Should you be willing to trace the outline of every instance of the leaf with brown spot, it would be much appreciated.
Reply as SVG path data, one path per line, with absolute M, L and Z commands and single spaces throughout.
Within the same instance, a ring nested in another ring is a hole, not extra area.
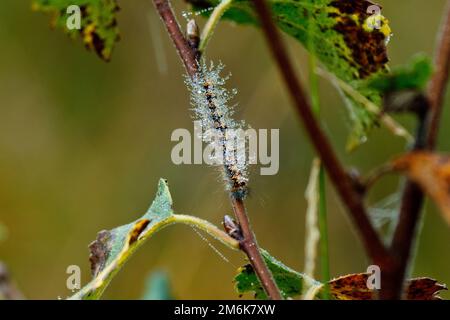
M 75 294 L 71 299 L 98 299 L 102 294 L 112 279 L 138 247 L 139 247 L 150 237 L 155 233 L 170 224 L 175 222 L 175 216 L 172 209 L 172 199 L 166 181 L 160 178 L 157 194 L 152 204 L 146 213 L 139 219 L 129 224 L 118 227 L 109 231 L 100 231 L 96 240 L 89 245 L 91 253 L 90 256 L 91 268 L 93 276 L 93 280 Z
M 392 164 L 394 170 L 402 172 L 419 185 L 427 195 L 433 199 L 439 208 L 445 220 L 450 224 L 450 157 L 446 155 L 442 155 L 423 151 L 419 151 L 409 153 L 398 158 L 393 161 Z
M 142 219 L 136 223 L 132 231 L 130 232 L 128 241 L 128 245 L 130 245 L 130 246 L 136 242 L 141 234 L 143 232 L 150 222 L 150 220 L 146 219 Z
M 89 259 L 91 266 L 91 273 L 94 277 L 98 274 L 100 270 L 104 268 L 107 259 L 108 253 L 111 249 L 108 245 L 110 242 L 111 233 L 106 230 L 98 232 L 97 239 L 92 242 L 89 246 L 90 254 Z
M 329 288 L 330 292 L 335 299 L 340 300 L 370 300 L 373 298 L 373 294 L 371 290 L 367 287 L 366 283 L 368 278 L 368 274 L 364 273 L 355 274 L 345 275 L 332 280 L 329 283 Z
M 77 300 L 82 299 L 86 300 L 99 299 L 111 281 L 137 249 L 139 248 L 154 234 L 165 227 L 176 223 L 185 224 L 207 233 L 230 248 L 235 250 L 239 250 L 239 242 L 231 237 L 226 233 L 207 221 L 193 216 L 175 214 L 172 207 L 172 200 L 166 180 L 160 179 L 156 196 L 147 212 L 140 218 L 131 223 L 106 231 L 99 232 L 96 240 L 92 242 L 89 246 L 91 252 L 90 257 L 91 267 L 93 279 L 78 292 L 68 299 Z

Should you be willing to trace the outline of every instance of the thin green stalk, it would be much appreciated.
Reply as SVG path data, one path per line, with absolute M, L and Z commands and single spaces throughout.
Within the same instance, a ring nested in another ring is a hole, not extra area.
M 330 295 L 328 283 L 330 279 L 329 258 L 328 236 L 327 215 L 326 192 L 326 184 L 325 169 L 321 163 L 319 175 L 319 217 L 318 222 L 319 226 L 320 238 L 319 242 L 320 248 L 321 272 L 321 280 L 324 285 L 322 293 L 322 297 L 325 301 L 330 299 Z M 315 71 L 317 63 L 314 54 L 309 54 L 309 63 L 311 103 L 313 109 L 316 114 L 320 114 L 320 103 L 319 94 L 318 77 Z
M 319 176 L 319 217 L 320 245 L 321 269 L 321 279 L 324 284 L 323 295 L 323 299 L 328 300 L 330 299 L 330 293 L 328 283 L 330 279 L 329 256 L 328 234 L 327 215 L 326 192 L 326 183 L 325 170 L 322 164 L 321 166 Z
M 318 81 L 318 77 L 316 73 L 317 62 L 315 56 L 311 52 L 309 55 L 309 77 L 311 104 L 313 111 L 318 115 L 320 112 L 320 103 L 319 96 Z
M 205 232 L 228 247 L 235 250 L 239 250 L 240 246 L 239 242 L 231 237 L 226 233 L 211 223 L 205 220 L 198 218 L 194 216 L 186 215 L 174 214 L 171 223 L 179 223 L 188 225 L 196 228 L 201 230 Z
M 222 0 L 215 8 L 209 18 L 203 29 L 201 36 L 199 47 L 199 52 L 203 53 L 214 31 L 216 26 L 225 12 L 226 12 L 231 5 L 233 0 Z

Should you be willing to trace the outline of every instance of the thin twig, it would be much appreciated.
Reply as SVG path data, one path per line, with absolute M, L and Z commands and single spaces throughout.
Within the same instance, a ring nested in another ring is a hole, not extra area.
M 365 177 L 361 180 L 360 184 L 362 189 L 361 191 L 365 194 L 383 177 L 390 173 L 394 170 L 392 164 L 391 166 L 391 162 L 381 166 L 374 169 Z
M 280 291 L 275 282 L 271 273 L 268 269 L 264 261 L 252 230 L 251 229 L 250 222 L 242 199 L 232 198 L 232 201 L 234 213 L 237 219 L 242 232 L 243 238 L 240 242 L 242 250 L 246 253 L 252 266 L 261 282 L 261 283 L 270 299 L 275 300 L 283 300 Z
M 249 219 L 242 199 L 238 199 L 231 197 L 233 209 L 240 226 L 244 238 L 240 242 L 241 248 L 248 257 L 259 279 L 269 298 L 279 300 L 283 298 L 269 270 L 262 257 L 254 235 L 250 225 Z M 196 59 L 197 55 L 196 50 L 191 47 L 181 31 L 172 9 L 168 0 L 153 0 L 156 8 L 182 60 L 189 76 L 193 77 L 198 71 L 198 62 Z
M 198 66 L 196 59 L 196 54 L 189 45 L 181 30 L 168 0 L 152 0 L 155 6 L 177 50 L 179 55 L 183 62 L 187 72 L 189 76 L 193 76 L 197 72 Z
M 371 223 L 369 219 L 360 194 L 355 190 L 352 179 L 343 168 L 338 159 L 327 138 L 318 124 L 312 112 L 312 110 L 297 77 L 280 36 L 273 22 L 269 8 L 264 0 L 253 0 L 254 5 L 267 41 L 295 105 L 296 109 L 299 114 L 310 140 L 314 146 L 324 165 L 330 178 L 336 189 L 341 199 L 351 215 L 356 226 L 363 241 L 365 249 L 374 262 L 384 266 L 389 264 L 389 256 L 377 233 Z
M 326 191 L 326 185 L 325 168 L 321 164 L 319 175 L 319 220 L 318 219 L 320 234 L 320 248 L 321 270 L 321 281 L 324 283 L 323 288 L 323 292 L 322 299 L 326 300 L 330 300 L 330 290 L 328 282 L 330 281 L 330 266 L 329 251 L 328 228 L 327 210 Z
M 424 200 L 424 195 L 419 186 L 409 180 L 405 186 L 402 199 L 402 204 L 400 212 L 399 222 L 395 232 L 390 252 L 397 260 L 394 266 L 393 270 L 386 270 L 382 276 L 382 282 L 385 284 L 381 291 L 381 298 L 386 299 L 397 299 L 401 298 L 402 290 L 410 259 L 412 249 L 414 245 Z M 444 96 L 448 78 L 450 63 L 450 0 L 448 0 L 446 13 L 443 20 L 440 33 L 437 42 L 437 48 L 435 60 L 436 72 L 431 81 L 428 91 L 429 111 L 427 117 L 420 121 L 426 121 L 423 133 L 426 137 L 417 137 L 426 139 L 426 143 L 425 148 L 431 150 L 435 148 L 443 105 Z
M 326 170 L 321 162 L 318 175 L 318 192 L 319 196 L 318 217 L 318 225 L 320 236 L 319 242 L 320 248 L 321 280 L 323 285 L 321 297 L 324 300 L 330 300 L 330 288 L 329 286 L 330 274 L 329 246 L 328 237 L 327 201 L 326 186 Z M 308 28 L 308 47 L 310 51 L 309 56 L 309 88 L 312 108 L 316 116 L 320 118 L 320 106 L 319 83 L 318 75 L 316 71 L 318 68 L 316 54 L 316 45 L 313 39 L 311 25 Z M 309 15 L 308 19 L 313 19 L 313 15 Z
M 430 119 L 428 141 L 429 148 L 434 148 L 437 140 L 438 131 L 443 105 L 447 82 L 449 77 L 450 63 L 450 0 L 447 3 L 447 8 L 440 32 L 436 52 L 435 63 L 436 71 L 430 83 L 428 93 L 431 109 L 432 109 Z
M 177 214 L 173 216 L 174 222 L 188 225 L 194 227 L 203 231 L 207 233 L 223 244 L 232 249 L 239 249 L 239 242 L 235 239 L 225 232 L 221 230 L 214 225 L 207 221 L 190 215 L 183 215 Z

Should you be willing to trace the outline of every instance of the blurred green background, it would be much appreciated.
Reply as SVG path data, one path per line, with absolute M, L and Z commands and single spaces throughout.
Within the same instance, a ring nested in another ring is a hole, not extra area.
M 20 287 L 28 298 L 53 299 L 71 294 L 66 288 L 66 266 L 76 264 L 82 268 L 84 284 L 90 279 L 87 245 L 95 238 L 98 231 L 130 222 L 142 214 L 152 201 L 159 176 L 168 179 L 177 212 L 196 215 L 219 224 L 223 215 L 232 213 L 217 170 L 199 165 L 173 165 L 170 159 L 171 148 L 170 133 L 177 128 L 192 128 L 187 89 L 183 83 L 183 68 L 149 0 L 120 0 L 119 21 L 122 37 L 110 63 L 105 63 L 60 32 L 49 29 L 49 16 L 31 12 L 30 0 L 3 0 L 0 7 L 0 222 L 8 228 L 8 238 L 0 244 L 0 259 L 7 263 Z M 259 176 L 255 170 L 251 177 L 252 193 L 247 205 L 260 244 L 297 271 L 303 268 L 305 201 L 303 196 L 313 155 L 312 149 L 301 128 L 260 33 L 254 28 L 221 23 L 210 44 L 207 55 L 214 61 L 221 60 L 233 75 L 228 85 L 239 89 L 237 118 L 243 119 L 254 128 L 280 128 L 280 172 L 274 176 Z M 243 256 L 215 244 L 231 262 L 224 261 L 187 226 L 174 226 L 160 232 L 135 255 L 107 290 L 106 298 L 140 298 L 147 274 L 156 269 L 166 270 L 171 280 L 173 295 L 178 298 L 205 299 L 237 298 L 231 281 L 238 266 L 243 263 Z M 389 45 L 392 66 L 400 64 L 419 51 L 431 54 L 445 0 L 379 1 L 384 5 L 383 12 L 390 20 L 394 35 Z M 343 160 L 364 172 L 404 150 L 404 142 L 381 129 L 374 132 L 369 142 L 352 154 L 345 154 L 344 148 L 349 125 L 343 104 L 333 87 L 325 81 L 321 81 L 322 118 Z M 450 285 L 450 231 L 432 203 L 428 203 L 413 276 L 430 276 Z M 332 276 L 365 271 L 369 264 L 348 218 L 329 187 L 330 260 Z M 307 55 L 298 43 L 286 37 L 298 68 L 307 80 Z M 370 203 L 375 203 L 397 189 L 398 180 L 383 179 L 370 197 Z M 449 150 L 450 99 L 446 100 L 439 150 Z M 174 4 L 181 23 L 186 21 L 180 15 L 186 7 L 181 1 Z M 410 129 L 414 121 L 403 116 L 400 121 Z

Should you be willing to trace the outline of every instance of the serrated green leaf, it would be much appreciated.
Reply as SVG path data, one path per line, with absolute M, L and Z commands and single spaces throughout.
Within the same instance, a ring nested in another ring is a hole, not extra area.
M 120 39 L 119 30 L 117 26 L 116 14 L 119 9 L 116 0 L 33 0 L 33 10 L 51 13 L 52 19 L 51 24 L 55 27 L 62 29 L 72 38 L 81 37 L 83 42 L 87 48 L 95 51 L 99 57 L 106 61 L 110 60 L 113 49 L 116 43 Z M 82 11 L 81 30 L 69 30 L 67 27 L 67 18 L 68 20 L 67 8 L 72 5 L 78 5 Z
M 393 68 L 391 73 L 376 76 L 369 82 L 369 86 L 379 91 L 384 93 L 411 89 L 414 90 L 423 90 L 428 82 L 433 72 L 433 65 L 431 60 L 428 56 L 421 54 L 414 56 L 407 64 Z
M 382 16 L 379 17 L 380 29 L 369 29 L 369 22 L 373 20 L 373 14 L 367 12 L 372 2 L 364 0 L 302 0 L 297 1 L 285 0 L 267 0 L 271 6 L 275 21 L 279 28 L 302 43 L 303 46 L 318 58 L 327 70 L 349 84 L 377 105 L 381 102 L 380 94 L 372 88 L 367 87 L 366 79 L 371 75 L 387 72 L 386 65 L 388 61 L 386 46 L 391 34 L 387 19 Z M 365 141 L 367 134 L 376 123 L 376 116 L 352 99 L 347 97 L 347 102 L 353 127 L 347 148 L 352 149 Z M 258 20 L 253 11 L 251 1 L 247 0 L 235 0 L 229 10 L 224 14 L 224 18 L 240 23 L 258 25 Z M 207 9 L 218 4 L 221 0 L 187 0 L 192 4 L 195 10 Z M 205 10 L 203 15 L 208 15 L 211 11 Z

